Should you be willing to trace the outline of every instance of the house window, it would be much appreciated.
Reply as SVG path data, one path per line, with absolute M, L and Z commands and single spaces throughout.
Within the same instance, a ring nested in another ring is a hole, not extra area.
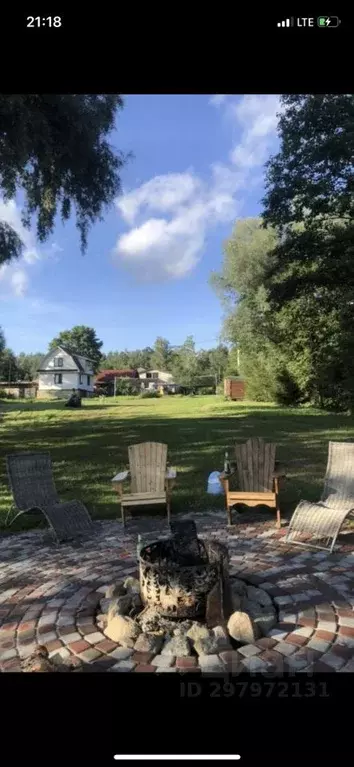
M 90 375 L 87 375 L 87 386 L 90 386 L 91 380 L 91 379 Z
M 154 379 L 158 379 L 158 372 L 153 372 L 151 377 Z
M 58 373 L 54 374 L 54 384 L 62 384 L 62 375 L 61 373 Z
M 146 374 L 146 378 L 147 378 L 151 379 L 152 377 L 152 373 L 148 372 Z
M 63 358 L 61 357 L 56 357 L 58 358 L 54 358 L 54 367 L 63 367 Z
M 83 376 L 81 373 L 79 376 L 79 385 L 82 385 L 83 383 Z

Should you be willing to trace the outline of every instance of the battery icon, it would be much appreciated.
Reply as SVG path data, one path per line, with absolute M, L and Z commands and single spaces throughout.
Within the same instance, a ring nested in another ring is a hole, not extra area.
M 341 22 L 339 18 L 336 16 L 322 16 L 317 18 L 317 25 L 320 27 L 338 27 Z

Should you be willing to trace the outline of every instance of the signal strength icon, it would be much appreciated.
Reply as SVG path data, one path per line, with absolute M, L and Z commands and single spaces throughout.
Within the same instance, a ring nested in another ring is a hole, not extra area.
M 277 26 L 280 27 L 289 27 L 293 26 L 294 21 L 293 18 L 289 18 L 280 22 L 277 22 Z

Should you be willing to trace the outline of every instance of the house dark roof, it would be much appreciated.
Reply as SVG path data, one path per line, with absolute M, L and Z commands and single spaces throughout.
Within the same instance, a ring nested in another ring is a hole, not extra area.
M 94 361 L 79 352 L 74 352 L 67 347 L 63 346 L 57 346 L 49 351 L 41 361 L 40 366 L 37 372 L 47 372 L 45 365 L 47 360 L 57 349 L 69 355 L 73 360 L 79 372 L 86 372 L 83 367 L 79 359 L 80 356 L 90 362 Z M 57 370 L 60 371 L 64 371 L 64 367 Z

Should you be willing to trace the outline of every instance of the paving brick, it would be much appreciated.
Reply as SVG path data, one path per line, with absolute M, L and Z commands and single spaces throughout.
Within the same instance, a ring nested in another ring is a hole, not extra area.
M 150 664 L 151 661 L 154 656 L 154 654 L 153 653 L 143 652 L 134 652 L 130 659 L 136 663 L 142 665 L 146 665 Z
M 85 650 L 90 648 L 90 647 L 89 643 L 81 639 L 78 640 L 70 643 L 69 642 L 68 646 L 71 651 L 77 654 L 81 653 Z
M 12 649 L 8 649 L 2 650 L 0 652 L 0 661 L 3 662 L 11 659 L 16 657 L 17 656 L 17 652 L 15 648 L 10 648 Z
M 61 640 L 62 640 L 64 644 L 68 645 L 74 642 L 82 640 L 81 636 L 78 632 L 74 632 L 69 634 L 61 635 Z
M 261 648 L 260 648 L 254 644 L 248 644 L 238 648 L 238 652 L 244 657 L 248 657 L 256 655 L 260 653 L 261 652 Z
M 306 628 L 310 628 L 314 629 L 316 627 L 317 623 L 315 618 L 305 618 L 299 617 L 299 622 L 300 626 L 305 626 Z
M 157 655 L 151 660 L 152 665 L 159 667 L 166 666 L 166 667 L 171 666 L 174 664 L 175 660 L 175 656 L 165 655 Z
M 302 646 L 308 642 L 308 637 L 296 634 L 297 633 L 292 632 L 286 637 L 285 642 L 288 642 L 294 645 Z
M 229 671 L 236 671 L 239 667 L 242 657 L 237 651 L 224 651 L 219 654 L 220 658 Z
M 277 645 L 276 650 L 277 652 L 282 654 L 282 655 L 286 656 L 290 655 L 297 650 L 299 649 L 296 645 L 283 641 L 285 642 L 279 642 Z
M 96 649 L 103 653 L 109 653 L 117 647 L 116 643 L 108 639 L 105 639 L 95 644 Z
M 91 644 L 95 644 L 95 645 L 100 642 L 105 641 L 103 633 L 99 632 L 96 631 L 96 632 L 85 635 L 84 638 L 85 641 Z
M 330 646 L 330 642 L 325 641 L 325 640 L 314 638 L 309 641 L 308 646 L 311 649 L 316 650 L 322 653 L 324 653 L 328 650 Z
M 308 638 L 312 636 L 314 629 L 311 627 L 306 626 L 302 626 L 302 627 L 296 629 L 292 632 L 292 636 L 295 635 L 293 634 L 307 638 Z
M 117 648 L 110 652 L 109 651 L 109 656 L 117 660 L 123 660 L 127 659 L 133 655 L 134 651 L 133 649 L 122 647 L 117 647 Z
M 322 662 L 336 670 L 338 670 L 344 665 L 345 661 L 343 658 L 335 654 L 331 651 L 329 652 L 324 654 L 321 659 Z
M 346 660 L 351 659 L 354 655 L 353 646 L 349 646 L 343 645 L 339 643 L 335 643 L 331 648 L 331 652 L 332 652 L 340 657 L 344 658 Z
M 288 635 L 289 631 L 282 631 L 276 628 L 272 628 L 268 633 L 268 638 L 274 639 L 280 641 L 284 639 Z
M 75 624 L 72 624 L 67 626 L 63 626 L 63 627 L 58 624 L 58 628 L 57 629 L 59 634 L 64 636 L 73 634 L 74 633 L 78 633 Z M 79 637 L 81 638 L 81 636 L 79 633 Z
M 38 639 L 39 643 L 45 645 L 49 642 L 55 641 L 58 637 L 56 631 L 52 631 L 45 634 L 39 635 L 38 634 Z
M 87 662 L 91 662 L 101 657 L 102 657 L 102 655 L 99 651 L 92 647 L 89 647 L 89 649 L 87 649 L 79 653 L 78 652 L 78 657 L 84 661 Z
M 344 626 L 350 628 L 354 628 L 354 616 L 351 618 L 341 616 L 338 618 L 338 622 L 340 626 Z
M 243 667 L 247 672 L 254 673 L 265 671 L 269 670 L 269 664 L 264 658 L 260 657 L 256 657 L 252 657 L 244 658 L 241 662 L 241 668 Z
M 135 663 L 129 660 L 123 660 L 116 663 L 116 664 L 111 667 L 110 671 L 123 673 L 124 672 L 131 672 L 135 667 Z
M 268 637 L 264 637 L 258 640 L 257 639 L 256 645 L 262 649 L 271 649 L 277 645 L 277 643 L 276 639 L 273 639 Z
M 332 622 L 328 621 L 324 621 L 320 620 L 317 625 L 317 629 L 321 630 L 325 630 L 331 633 L 336 633 L 337 629 L 337 626 L 335 621 Z
M 134 672 L 149 673 L 154 673 L 157 671 L 157 667 L 150 664 L 139 664 L 134 668 Z M 173 668 L 161 668 L 158 670 L 163 671 L 174 671 L 177 669 Z
M 186 669 L 190 668 L 194 669 L 198 664 L 197 659 L 196 657 L 177 657 L 176 660 L 176 667 L 179 668 Z
M 152 668 L 159 674 L 162 673 L 168 673 L 166 672 L 173 673 L 178 673 L 178 670 L 176 666 L 172 667 L 151 667 Z M 150 666 L 148 667 L 150 670 Z M 197 671 L 197 669 L 194 670 Z
M 225 666 L 219 656 L 214 654 L 209 655 L 199 655 L 198 660 L 199 665 L 203 674 L 205 672 L 210 673 L 225 672 Z

